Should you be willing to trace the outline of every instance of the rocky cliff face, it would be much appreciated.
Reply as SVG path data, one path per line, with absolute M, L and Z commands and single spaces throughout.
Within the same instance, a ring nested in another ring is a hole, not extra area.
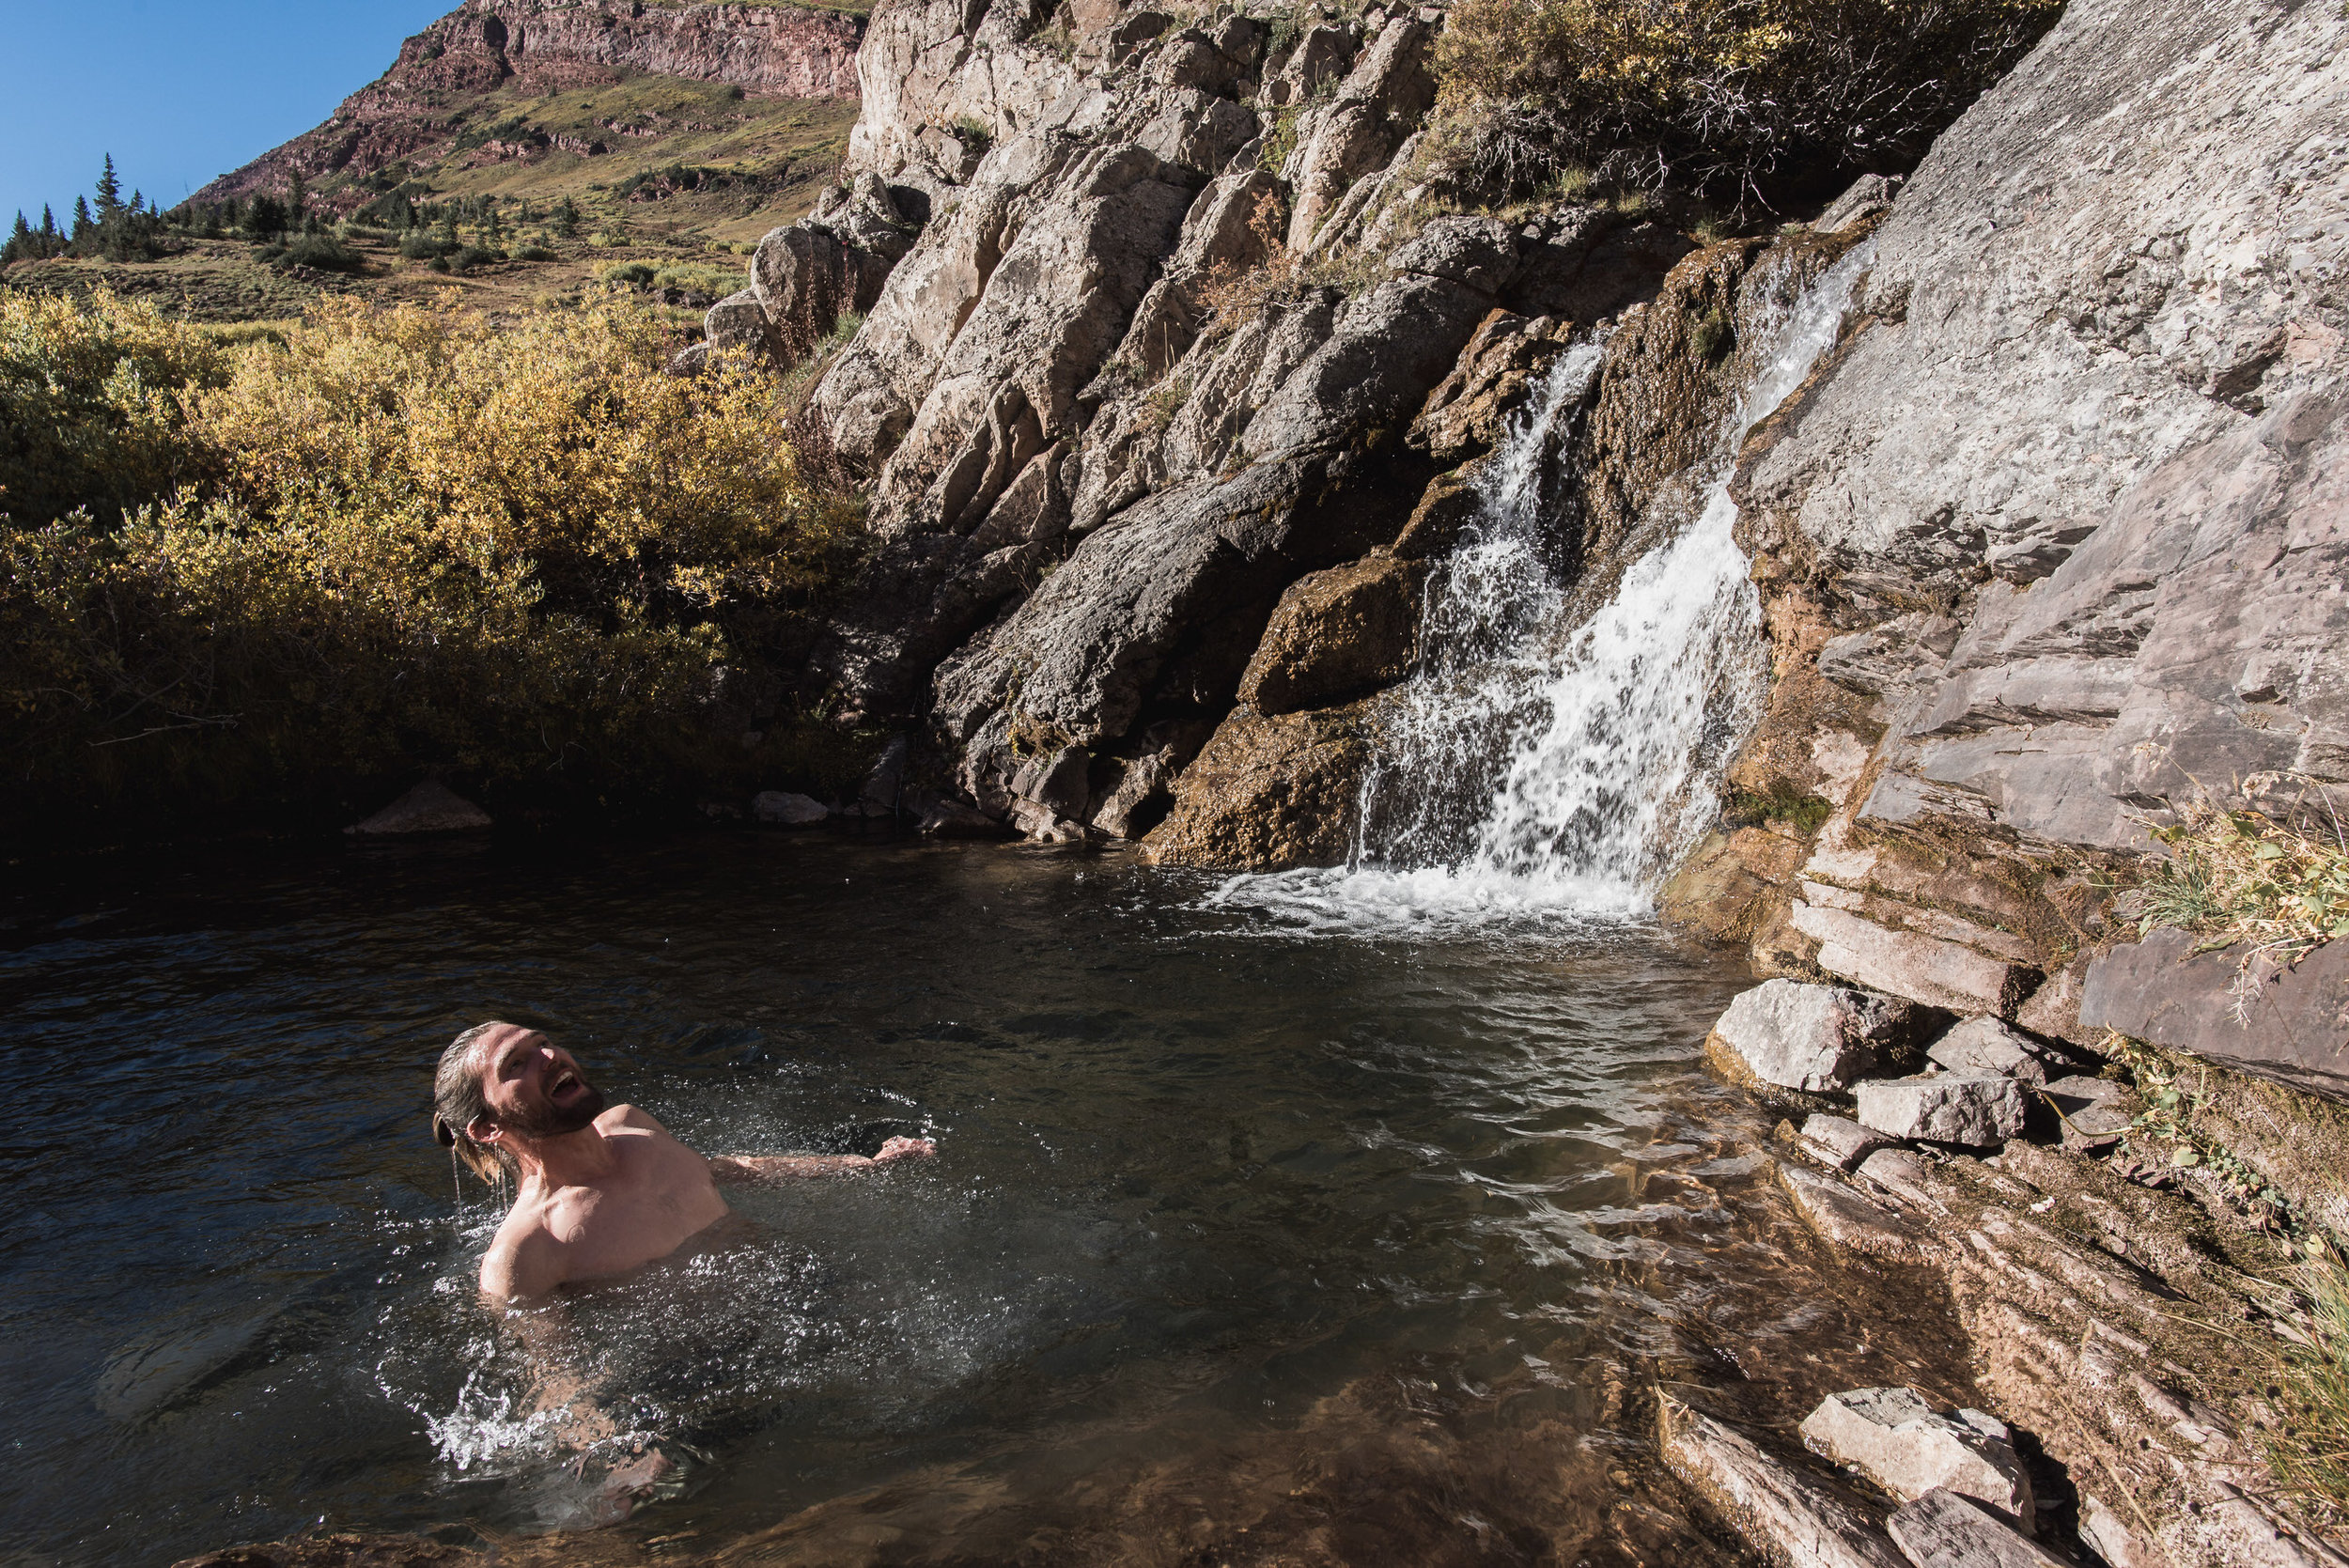
M 463 101 L 502 87 L 533 96 L 616 82 L 633 72 L 734 85 L 759 96 L 853 100 L 860 25 L 849 16 L 786 6 L 598 4 L 573 0 L 469 0 L 406 42 L 393 67 L 381 79 L 349 97 L 326 123 L 209 185 L 192 198 L 204 202 L 283 190 L 293 172 L 313 182 L 333 175 L 401 174 L 412 161 L 443 155 L 460 132 L 453 112 Z
M 2279 811 L 2340 799 L 2349 773 L 2349 492 L 2342 489 L 2349 254 L 2349 85 L 2337 18 L 2280 6 L 2180 5 L 2157 19 L 2100 0 L 2078 0 L 2036 53 L 1941 139 L 1885 217 L 1855 321 L 1829 365 L 1750 443 L 1738 475 L 1743 531 L 1766 584 L 1780 662 L 1772 711 L 1740 767 L 1755 793 L 1813 794 L 1837 808 L 1814 842 L 1781 824 L 1714 841 L 1680 891 L 1692 917 L 1699 898 L 1744 877 L 1775 890 L 1740 911 L 1766 967 L 1826 971 L 1944 1006 L 1997 1014 L 2084 1040 L 2101 1032 L 2079 1016 L 2091 947 L 2110 934 L 2102 874 L 2150 846 L 2146 823 L 2197 792 Z M 2330 1094 L 2348 1084 L 2349 1021 L 2310 1014 L 2303 1067 L 2262 1067 Z

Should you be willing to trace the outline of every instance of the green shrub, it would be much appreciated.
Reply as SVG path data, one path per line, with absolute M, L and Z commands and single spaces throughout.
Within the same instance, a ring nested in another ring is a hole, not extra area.
M 745 287 L 749 281 L 745 274 L 706 264 L 690 262 L 665 265 L 653 273 L 649 281 L 656 287 L 673 288 L 721 298 Z
M 449 272 L 460 273 L 489 263 L 505 259 L 503 252 L 480 246 L 466 245 L 445 258 Z
M 2061 0 L 1462 0 L 1438 47 L 1439 135 L 1448 179 L 1500 194 L 1530 193 L 1567 164 L 1586 168 L 1606 185 L 1703 192 L 1740 206 L 1819 191 L 1859 171 L 1906 169 L 1976 95 L 2005 72 L 2061 13 Z
M 616 286 L 638 287 L 651 285 L 656 275 L 656 268 L 650 263 L 643 261 L 617 261 L 601 265 L 596 269 L 596 274 L 600 281 Z
M 403 257 L 413 260 L 432 260 L 443 255 L 444 247 L 425 230 L 410 230 L 400 241 L 398 251 Z
M 515 259 L 526 262 L 546 262 L 559 259 L 559 254 L 542 244 L 526 244 L 515 253 Z
M 299 235 L 271 258 L 277 264 L 307 266 L 318 270 L 350 272 L 362 270 L 365 257 L 333 235 L 321 233 Z
M 664 374 L 669 340 L 650 314 L 619 303 L 495 326 L 461 310 L 331 302 L 285 338 L 224 353 L 194 332 L 161 342 L 152 311 L 103 302 L 87 309 L 5 297 L 0 317 L 51 363 L 84 362 L 85 406 L 47 411 L 65 456 L 160 447 L 172 461 L 147 460 L 148 487 L 187 476 L 173 497 L 110 527 L 86 512 L 0 530 L 0 703 L 11 733 L 0 813 L 12 838 L 61 806 L 190 810 L 314 795 L 330 782 L 450 766 L 481 782 L 594 798 L 676 785 L 712 765 L 695 719 L 727 672 L 789 642 L 854 521 L 844 505 L 810 489 L 778 431 L 783 415 L 774 377 L 739 355 L 691 380 Z M 87 460 L 43 474 L 52 513 L 90 477 Z M 86 343 L 109 332 L 130 343 L 111 371 Z M 27 377 L 7 382 L 8 417 L 19 419 Z M 162 385 L 135 391 L 141 354 Z

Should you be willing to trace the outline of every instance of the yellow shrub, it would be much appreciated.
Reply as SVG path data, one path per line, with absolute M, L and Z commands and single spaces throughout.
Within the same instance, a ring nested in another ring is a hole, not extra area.
M 1905 168 L 1981 91 L 2005 72 L 2061 13 L 2061 0 L 1465 0 L 1453 10 L 1436 59 L 1441 95 L 1438 142 L 1455 182 L 1522 195 L 1568 168 L 1588 169 L 1609 184 L 1703 191 L 1742 203 L 1875 169 Z
M 285 335 L 238 350 L 226 375 L 192 379 L 169 415 L 187 460 L 210 477 L 110 530 L 88 519 L 0 531 L 0 698 L 26 743 L 12 763 L 9 806 L 192 792 L 188 807 L 221 798 L 315 790 L 319 783 L 447 764 L 478 779 L 560 778 L 572 792 L 640 791 L 682 780 L 708 748 L 695 719 L 725 668 L 754 661 L 790 630 L 855 520 L 838 499 L 810 493 L 785 442 L 775 378 L 739 356 L 691 380 L 663 373 L 667 343 L 650 315 L 623 302 L 499 326 L 453 306 L 380 308 L 343 300 Z
M 83 505 L 108 522 L 200 475 L 203 458 L 180 435 L 178 393 L 182 387 L 216 383 L 226 372 L 229 352 L 203 329 L 167 318 L 150 302 L 124 301 L 102 289 L 90 302 L 10 290 L 0 293 L 0 511 L 21 526 L 39 526 Z

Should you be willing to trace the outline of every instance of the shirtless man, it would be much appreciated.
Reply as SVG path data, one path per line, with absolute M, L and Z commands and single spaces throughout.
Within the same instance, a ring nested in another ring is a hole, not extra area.
M 492 1021 L 465 1031 L 443 1053 L 434 1083 L 433 1132 L 487 1180 L 514 1177 L 518 1194 L 481 1264 L 479 1281 L 486 1295 L 509 1303 L 540 1298 L 563 1284 L 618 1276 L 667 1256 L 731 1211 L 717 1188 L 720 1182 L 760 1182 L 862 1170 L 935 1152 L 930 1139 L 892 1138 L 873 1156 L 739 1156 L 706 1157 L 677 1141 L 650 1114 L 630 1105 L 609 1107 L 569 1053 L 534 1030 Z

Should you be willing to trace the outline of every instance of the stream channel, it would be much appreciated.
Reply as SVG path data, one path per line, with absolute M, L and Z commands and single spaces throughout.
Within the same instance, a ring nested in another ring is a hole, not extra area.
M 1406 936 L 1288 918 L 1117 853 L 733 831 L 644 842 L 219 850 L 18 879 L 0 916 L 11 1110 L 0 1235 L 0 1399 L 9 1415 L 0 1561 L 143 1564 L 306 1529 L 543 1530 L 584 1522 L 601 1458 L 532 1404 L 526 1359 L 469 1283 L 496 1211 L 469 1177 L 460 1205 L 425 1119 L 431 1063 L 450 1034 L 485 1016 L 537 1023 L 572 1046 L 601 1083 L 707 1151 L 850 1150 L 916 1127 L 940 1140 L 935 1160 L 739 1196 L 747 1223 L 732 1245 L 586 1296 L 571 1308 L 572 1352 L 609 1426 L 656 1437 L 683 1457 L 682 1488 L 603 1536 L 779 1561 L 1726 1562 L 1743 1560 L 1654 1462 L 1651 1389 L 1696 1385 L 1715 1408 L 1786 1425 L 1829 1389 L 1904 1380 L 1953 1398 L 1954 1329 L 1929 1292 L 1835 1265 L 1786 1210 L 1763 1155 L 1772 1119 L 1703 1071 L 1699 1042 L 1746 971 L 1636 922 L 1550 916 Z

